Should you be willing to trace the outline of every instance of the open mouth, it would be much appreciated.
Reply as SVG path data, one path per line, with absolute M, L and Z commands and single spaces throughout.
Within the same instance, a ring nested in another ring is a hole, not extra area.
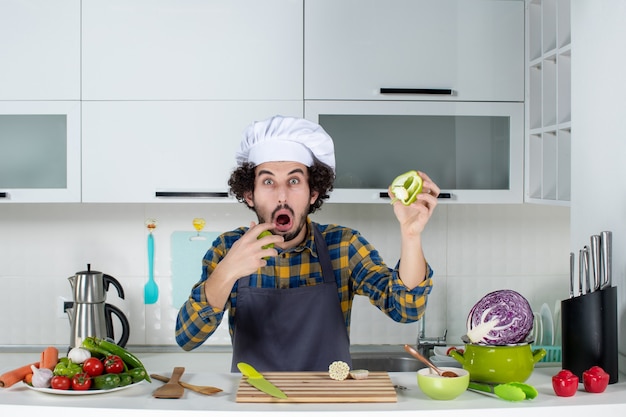
M 275 226 L 276 231 L 283 232 L 290 230 L 292 226 L 293 221 L 292 220 L 292 216 L 288 213 L 281 209 L 282 213 L 278 213 L 275 217 Z

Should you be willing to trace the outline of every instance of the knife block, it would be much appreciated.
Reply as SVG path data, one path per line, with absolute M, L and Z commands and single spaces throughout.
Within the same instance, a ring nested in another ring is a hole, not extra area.
M 608 287 L 607 288 L 561 301 L 562 351 L 562 368 L 569 370 L 580 378 L 581 383 L 583 372 L 595 365 L 602 367 L 610 376 L 609 384 L 618 383 L 617 287 Z

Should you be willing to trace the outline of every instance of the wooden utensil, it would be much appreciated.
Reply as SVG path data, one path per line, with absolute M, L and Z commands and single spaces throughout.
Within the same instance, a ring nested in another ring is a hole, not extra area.
M 185 388 L 201 394 L 207 395 L 211 395 L 222 391 L 222 389 L 216 387 L 210 386 L 201 386 L 195 385 L 185 382 L 179 380 L 178 384 Z M 170 378 L 156 374 L 149 375 L 154 379 L 164 382 L 170 382 Z
M 409 345 L 405 343 L 404 349 L 413 356 L 425 364 L 431 369 L 441 376 L 444 377 L 458 377 L 458 375 L 451 371 L 444 371 L 436 366 L 429 360 L 422 355 L 416 350 Z
M 184 393 L 184 389 L 179 383 L 180 378 L 184 372 L 185 368 L 183 367 L 175 367 L 173 371 L 172 375 L 169 381 L 164 385 L 157 389 L 153 393 L 154 398 L 166 398 L 177 399 L 182 397 Z

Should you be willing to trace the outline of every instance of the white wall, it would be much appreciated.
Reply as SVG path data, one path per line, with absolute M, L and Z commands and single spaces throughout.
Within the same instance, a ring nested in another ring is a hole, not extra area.
M 173 231 L 193 231 L 191 222 L 194 217 L 204 217 L 207 221 L 206 231 L 222 231 L 248 224 L 254 214 L 240 204 L 0 204 L 0 345 L 69 344 L 69 322 L 59 307 L 59 296 L 71 300 L 69 276 L 85 269 L 87 264 L 118 279 L 127 293 L 124 301 L 110 290 L 107 301 L 121 308 L 131 321 L 130 344 L 174 345 L 174 322 L 178 306 L 172 306 L 170 238 Z M 488 291 L 505 288 L 516 289 L 526 296 L 537 311 L 543 302 L 552 306 L 568 294 L 569 208 L 531 205 L 439 205 L 424 237 L 427 256 L 435 271 L 436 286 L 429 301 L 427 316 L 427 335 L 438 336 L 447 328 L 450 343 L 458 344 L 465 329 L 466 315 L 473 304 Z M 388 263 L 395 264 L 399 251 L 398 224 L 389 205 L 326 204 L 314 217 L 315 221 L 348 225 L 362 232 L 379 250 Z M 358 297 L 353 315 L 352 340 L 354 344 L 385 344 L 414 343 L 418 329 L 417 324 L 399 325 L 386 318 L 362 297 Z M 143 286 L 147 279 L 146 218 L 155 217 L 160 222 L 154 234 L 156 249 L 156 279 L 162 291 L 157 304 L 143 305 Z M 231 344 L 226 328 L 222 326 L 209 344 Z
M 620 361 L 620 371 L 626 370 L 626 334 L 625 330 L 626 316 L 626 205 L 626 187 L 623 182 L 626 177 L 626 134 L 624 129 L 626 117 L 623 100 L 626 95 L 626 56 L 623 52 L 626 38 L 626 2 L 619 0 L 571 0 L 572 50 L 572 192 L 571 217 L 571 249 L 576 251 L 589 242 L 589 236 L 604 230 L 613 230 L 614 255 L 613 260 L 614 284 L 618 290 L 618 310 Z

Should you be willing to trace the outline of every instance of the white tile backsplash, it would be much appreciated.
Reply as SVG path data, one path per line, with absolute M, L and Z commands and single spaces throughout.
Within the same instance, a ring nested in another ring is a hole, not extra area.
M 106 301 L 119 307 L 129 319 L 131 328 L 129 344 L 174 345 L 175 319 L 179 306 L 172 306 L 170 236 L 175 230 L 191 231 L 193 217 L 204 217 L 208 223 L 204 231 L 226 231 L 255 220 L 254 213 L 240 204 L 175 204 L 0 204 L 0 345 L 61 344 L 69 343 L 69 320 L 60 310 L 61 297 L 71 301 L 71 289 L 67 278 L 90 264 L 92 268 L 114 276 L 123 286 L 125 293 L 123 301 L 111 288 Z M 537 310 L 544 301 L 553 306 L 555 300 L 566 297 L 568 292 L 569 208 L 532 205 L 439 205 L 424 234 L 426 256 L 435 271 L 435 286 L 428 302 L 426 336 L 440 336 L 447 329 L 449 342 L 457 343 L 464 331 L 466 315 L 473 303 L 489 291 L 505 288 L 519 290 Z M 378 249 L 388 264 L 395 265 L 399 251 L 399 227 L 390 206 L 373 204 L 326 204 L 312 219 L 322 223 L 337 223 L 356 228 Z M 415 343 L 419 325 L 393 323 L 361 296 L 354 303 L 351 338 L 353 344 L 386 344 Z M 159 223 L 155 232 L 155 279 L 161 289 L 157 304 L 143 305 L 143 287 L 147 279 L 147 232 L 144 223 L 147 218 L 156 218 Z M 207 343 L 218 345 L 231 344 L 225 321 Z M 121 334 L 116 324 L 116 335 Z

